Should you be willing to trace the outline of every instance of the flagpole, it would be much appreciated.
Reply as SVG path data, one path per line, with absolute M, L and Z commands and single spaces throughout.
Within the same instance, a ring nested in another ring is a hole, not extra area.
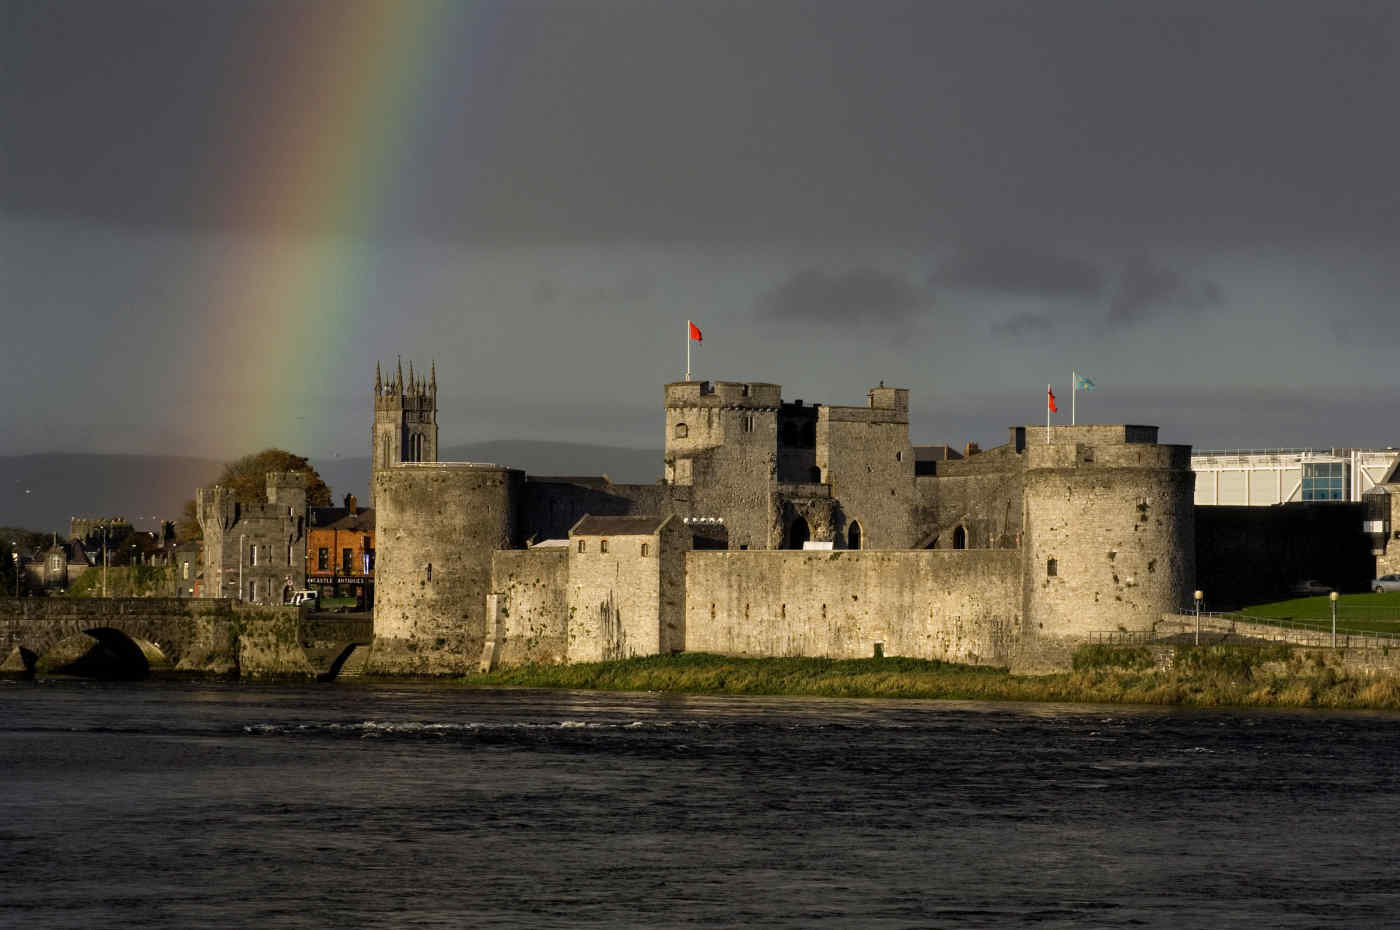
M 691 379 L 691 364 L 690 329 L 693 324 L 690 320 L 687 320 L 686 335 L 686 370 L 685 381 L 689 382 Z
M 1072 416 L 1071 425 L 1074 426 L 1077 422 L 1077 407 L 1076 403 L 1077 399 L 1077 373 L 1072 370 Z
M 1046 406 L 1047 422 L 1047 444 L 1051 444 L 1051 432 L 1052 430 L 1050 406 L 1048 401 L 1052 388 L 1050 384 L 1047 384 L 1047 402 Z

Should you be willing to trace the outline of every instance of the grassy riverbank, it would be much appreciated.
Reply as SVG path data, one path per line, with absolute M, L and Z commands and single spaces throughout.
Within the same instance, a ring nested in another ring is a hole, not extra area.
M 786 658 L 744 659 L 704 654 L 687 654 L 558 666 L 526 666 L 466 677 L 465 685 L 682 693 L 1151 704 L 1159 705 L 1400 709 L 1400 677 L 1393 675 L 1370 677 L 1346 674 L 1321 652 L 1271 644 L 1267 646 L 1082 647 L 1075 655 L 1073 671 L 1048 676 L 1018 676 L 1001 669 L 903 658 L 840 660 Z

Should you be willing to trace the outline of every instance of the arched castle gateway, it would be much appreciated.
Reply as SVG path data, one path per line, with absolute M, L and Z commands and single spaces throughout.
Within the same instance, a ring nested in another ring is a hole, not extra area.
M 654 485 L 614 484 L 605 477 L 538 477 L 497 465 L 398 460 L 374 468 L 372 494 L 379 512 L 378 594 L 370 672 L 456 675 L 482 664 L 573 661 L 683 650 L 743 655 L 906 656 L 1033 668 L 1062 667 L 1072 649 L 1096 630 L 1147 629 L 1163 614 L 1188 602 L 1194 578 L 1193 485 L 1188 446 L 1161 445 L 1152 426 L 1014 427 L 1005 445 L 984 451 L 910 445 L 907 390 L 881 385 L 868 391 L 866 405 L 847 407 L 784 401 L 775 383 L 689 381 L 666 384 L 663 475 Z M 436 456 L 436 379 L 413 390 L 375 380 L 375 434 L 378 440 L 410 405 L 385 399 L 418 396 L 419 424 L 432 426 L 431 451 Z

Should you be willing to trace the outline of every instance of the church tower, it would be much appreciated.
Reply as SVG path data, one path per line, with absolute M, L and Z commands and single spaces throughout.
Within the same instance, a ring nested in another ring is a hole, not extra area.
M 404 378 L 400 359 L 392 380 L 385 382 L 377 362 L 374 392 L 374 418 L 371 437 L 371 463 L 370 504 L 374 506 L 375 477 L 380 471 L 404 462 L 436 462 L 438 457 L 437 392 L 434 362 L 427 379 L 417 378 L 411 362 L 408 378 Z

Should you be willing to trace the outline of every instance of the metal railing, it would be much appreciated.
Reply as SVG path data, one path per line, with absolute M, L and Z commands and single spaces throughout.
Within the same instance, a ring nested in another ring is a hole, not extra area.
M 1316 641 L 1308 645 L 1332 646 L 1333 642 L 1333 628 L 1330 619 L 1288 619 L 1259 617 L 1235 612 L 1203 612 L 1199 615 L 1204 633 L 1206 621 L 1210 623 L 1210 632 L 1222 632 L 1219 627 L 1228 624 L 1228 633 L 1237 633 L 1241 625 L 1252 627 L 1248 634 L 1253 638 L 1260 638 L 1258 627 L 1270 628 L 1293 634 L 1306 634 Z M 1381 648 L 1400 647 L 1400 620 L 1397 620 L 1397 631 L 1393 633 L 1351 629 L 1338 625 L 1335 630 L 1335 645 L 1339 648 Z M 1188 626 L 1197 618 L 1192 608 L 1177 613 L 1183 626 Z M 1286 635 L 1276 641 L 1293 641 Z
M 1112 631 L 1090 631 L 1089 638 L 1091 643 L 1109 645 L 1141 645 L 1148 644 L 1156 640 L 1159 635 L 1155 630 L 1116 630 Z

